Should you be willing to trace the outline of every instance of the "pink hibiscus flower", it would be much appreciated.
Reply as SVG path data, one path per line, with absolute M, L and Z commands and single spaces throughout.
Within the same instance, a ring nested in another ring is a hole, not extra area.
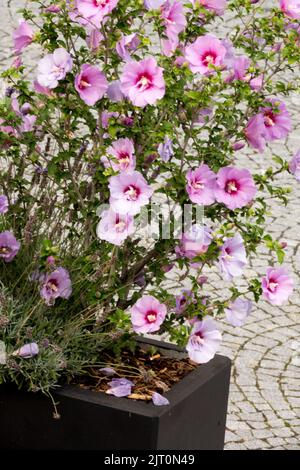
M 95 66 L 87 64 L 83 64 L 81 68 L 80 73 L 76 75 L 75 80 L 75 88 L 79 94 L 81 98 L 87 105 L 92 106 L 100 99 L 103 97 L 108 87 L 108 83 L 103 73 Z
M 135 163 L 134 146 L 132 140 L 126 138 L 124 139 L 118 139 L 108 148 L 106 153 L 108 156 L 112 155 L 112 159 L 106 156 L 102 156 L 101 160 L 105 168 L 111 167 L 115 171 L 131 171 L 135 169 Z
M 252 305 L 251 301 L 245 300 L 238 298 L 237 299 L 230 303 L 230 304 L 227 309 L 226 307 L 225 310 L 226 318 L 229 323 L 236 327 L 239 327 L 243 325 L 251 311 Z
M 131 319 L 133 330 L 138 333 L 152 333 L 158 331 L 160 327 L 165 319 L 167 313 L 167 309 L 165 305 L 161 303 L 154 297 L 150 295 L 145 295 L 137 301 L 131 308 Z
M 244 245 L 243 239 L 240 234 L 236 234 L 235 236 L 226 240 L 221 249 L 221 253 L 219 257 L 219 265 L 222 272 L 223 272 L 230 278 L 242 275 L 243 269 L 247 263 L 246 251 Z
M 287 137 L 287 136 L 291 129 L 291 121 L 289 113 L 284 103 L 273 98 L 270 102 L 270 106 L 265 108 L 261 108 L 261 113 L 263 117 L 264 123 L 264 136 L 267 141 L 271 141 Z
M 167 55 L 171 54 L 176 48 L 179 42 L 178 35 L 185 29 L 186 25 L 186 19 L 183 5 L 180 1 L 176 0 L 172 2 L 169 0 L 167 0 L 161 8 L 161 16 L 166 29 L 167 40 L 163 40 L 163 44 L 164 52 Z
M 300 149 L 294 156 L 290 162 L 289 165 L 289 171 L 295 176 L 296 180 L 300 182 Z
M 189 170 L 186 177 L 187 181 L 186 190 L 192 202 L 201 205 L 212 205 L 215 201 L 215 196 L 214 192 L 216 180 L 216 175 L 206 164 L 202 164 L 201 166 L 194 170 Z
M 99 27 L 103 20 L 105 16 L 111 13 L 113 9 L 117 6 L 119 0 L 76 0 L 76 7 L 79 15 L 90 22 Z
M 293 279 L 290 277 L 286 268 L 282 267 L 276 268 L 270 267 L 267 269 L 266 276 L 262 280 L 262 286 L 264 298 L 268 300 L 271 304 L 276 305 L 282 305 L 286 301 L 287 301 L 293 290 L 294 284 Z
M 265 130 L 264 119 L 262 114 L 257 114 L 250 118 L 246 127 L 244 130 L 245 135 L 248 142 L 251 146 L 261 152 L 263 152 L 265 147 Z
M 212 66 L 219 67 L 223 65 L 223 61 L 226 55 L 226 49 L 220 40 L 215 37 L 215 36 L 207 34 L 207 35 L 199 37 L 196 41 L 185 49 L 185 56 L 193 73 L 197 73 L 198 72 L 204 75 L 210 74 L 214 72 Z
M 71 57 L 69 53 L 63 48 L 57 48 L 53 54 L 49 54 L 40 60 L 38 66 L 38 71 L 37 80 L 40 85 L 47 88 L 52 89 L 57 87 L 59 81 L 65 78 L 67 73 L 71 71 L 73 62 Z
M 179 247 L 176 247 L 176 252 L 179 256 L 183 256 L 189 259 L 192 259 L 197 256 L 206 253 L 207 250 L 212 240 L 211 230 L 207 227 L 197 224 L 193 224 L 191 228 L 183 233 L 181 238 Z
M 165 84 L 163 76 L 163 69 L 157 65 L 155 58 L 150 57 L 139 62 L 135 61 L 132 61 L 125 65 L 123 72 L 120 79 L 121 83 L 121 89 L 125 96 L 129 98 L 135 106 L 142 107 L 146 106 L 148 104 L 152 105 L 158 100 L 162 99 L 165 93 Z
M 226 5 L 226 0 L 192 0 L 192 3 L 195 4 L 199 4 L 201 5 L 208 10 L 213 12 L 219 15 L 223 13 L 225 9 Z
M 135 215 L 139 212 L 142 206 L 147 205 L 153 193 L 153 189 L 148 184 L 142 175 L 137 171 L 128 174 L 123 172 L 119 175 L 111 177 L 109 185 L 110 191 L 110 202 L 113 210 L 118 213 L 123 214 Z
M 127 214 L 123 215 L 114 212 L 114 211 L 110 209 L 103 212 L 99 223 L 97 227 L 97 235 L 101 240 L 105 240 L 115 245 L 120 246 L 124 241 L 127 237 L 134 233 L 135 229 L 134 224 L 134 217 Z
M 300 1 L 298 0 L 280 0 L 280 7 L 283 13 L 284 13 L 289 17 L 293 19 L 300 19 Z
M 190 336 L 186 347 L 189 357 L 193 362 L 200 364 L 209 362 L 215 355 L 219 347 L 222 340 L 222 336 L 220 332 L 217 328 L 217 324 L 213 318 L 207 315 L 202 321 L 197 321 L 195 322 Z
M 14 51 L 16 54 L 20 54 L 24 48 L 28 46 L 32 42 L 34 34 L 32 29 L 29 24 L 25 21 L 20 21 L 18 28 L 14 31 L 13 36 L 14 47 Z
M 256 187 L 251 174 L 248 169 L 240 169 L 228 166 L 220 169 L 217 175 L 217 179 L 215 189 L 215 196 L 217 201 L 224 204 L 227 207 L 232 210 L 244 207 L 252 201 L 257 191 Z

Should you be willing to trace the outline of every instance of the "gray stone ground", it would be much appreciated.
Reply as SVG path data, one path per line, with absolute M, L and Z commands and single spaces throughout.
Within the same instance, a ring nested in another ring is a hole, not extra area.
M 226 449 L 300 449 L 300 324 L 299 320 L 300 300 L 299 294 L 300 262 L 300 186 L 290 175 L 282 177 L 278 183 L 290 185 L 293 189 L 288 206 L 284 207 L 273 204 L 274 214 L 269 220 L 269 231 L 275 238 L 288 242 L 286 264 L 293 274 L 296 286 L 295 291 L 288 304 L 282 307 L 273 307 L 262 300 L 254 310 L 243 328 L 234 328 L 224 323 L 222 353 L 232 358 L 233 364 L 226 438 Z M 26 4 L 25 0 L 11 0 L 11 15 L 7 7 L 7 0 L 0 0 L 0 67 L 11 62 L 10 51 L 10 37 L 12 25 L 17 23 L 16 10 Z M 288 104 L 294 120 L 294 130 L 287 143 L 278 144 L 272 148 L 285 157 L 300 149 L 299 124 L 299 113 L 300 97 L 295 95 L 290 98 Z M 254 170 L 266 168 L 270 162 L 269 155 L 255 155 L 248 150 L 240 155 L 240 164 L 250 167 Z M 266 267 L 272 259 L 267 251 L 262 249 L 259 256 L 253 260 L 244 277 L 264 274 Z M 212 282 L 211 295 L 223 295 L 228 287 L 216 270 L 209 278 Z M 239 285 L 245 284 L 245 280 L 241 279 Z

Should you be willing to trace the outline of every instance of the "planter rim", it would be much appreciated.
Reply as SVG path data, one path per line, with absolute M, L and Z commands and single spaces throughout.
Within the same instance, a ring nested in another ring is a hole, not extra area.
M 196 369 L 189 373 L 181 380 L 177 383 L 167 392 L 163 395 L 169 400 L 170 405 L 160 406 L 156 406 L 151 402 L 138 401 L 126 398 L 118 398 L 104 393 L 80 388 L 79 386 L 73 385 L 66 385 L 55 391 L 55 395 L 59 400 L 59 396 L 63 396 L 70 397 L 76 400 L 82 400 L 92 404 L 107 406 L 112 408 L 126 411 L 130 413 L 151 417 L 154 419 L 158 418 L 165 414 L 169 413 L 171 407 L 175 406 L 187 397 L 192 391 L 208 381 L 214 375 L 221 370 L 226 368 L 231 362 L 230 358 L 220 355 L 216 355 L 209 363 L 199 365 Z M 181 352 L 183 350 L 174 344 L 146 338 L 139 338 L 139 342 L 155 346 L 162 350 L 171 350 Z

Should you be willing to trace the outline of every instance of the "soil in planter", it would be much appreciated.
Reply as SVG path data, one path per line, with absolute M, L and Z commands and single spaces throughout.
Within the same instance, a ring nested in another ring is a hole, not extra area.
M 150 401 L 154 391 L 162 394 L 166 392 L 175 384 L 181 380 L 188 374 L 198 366 L 186 358 L 176 357 L 168 357 L 165 353 L 148 350 L 143 347 L 138 347 L 134 354 L 129 351 L 123 351 L 121 360 L 117 360 L 107 354 L 103 359 L 104 363 L 115 371 L 114 375 L 107 376 L 106 373 L 95 367 L 88 369 L 86 375 L 77 377 L 72 383 L 82 388 L 98 392 L 107 393 L 109 387 L 108 383 L 114 378 L 125 378 L 130 380 L 135 384 L 132 388 L 132 393 L 127 397 L 130 399 Z

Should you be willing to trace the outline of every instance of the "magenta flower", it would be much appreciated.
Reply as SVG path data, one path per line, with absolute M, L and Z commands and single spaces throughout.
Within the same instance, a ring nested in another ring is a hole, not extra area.
M 106 155 L 101 158 L 102 163 L 104 164 L 105 168 L 111 168 L 115 171 L 120 171 L 122 172 L 127 171 L 131 171 L 135 169 L 136 161 L 134 153 L 134 146 L 132 140 L 127 138 L 123 138 L 115 141 L 106 151 Z
M 184 232 L 181 238 L 179 247 L 176 247 L 176 252 L 179 256 L 183 256 L 189 259 L 192 259 L 206 252 L 212 240 L 211 230 L 207 227 L 198 224 L 194 224 L 188 231 Z
M 65 299 L 69 298 L 72 292 L 71 282 L 68 271 L 61 267 L 59 267 L 51 273 L 42 275 L 40 279 L 41 284 L 41 288 L 40 292 L 41 296 L 45 301 L 46 305 L 53 305 L 56 299 L 60 297 Z
M 168 399 L 160 394 L 156 392 L 153 392 L 152 397 L 152 401 L 155 406 L 162 406 L 169 405 L 170 403 Z
M 158 331 L 164 320 L 167 314 L 167 309 L 165 305 L 160 303 L 157 299 L 150 295 L 143 295 L 131 308 L 131 319 L 133 330 L 138 333 L 152 333 Z
M 223 65 L 223 61 L 225 57 L 226 53 L 226 49 L 219 39 L 212 35 L 207 34 L 207 35 L 199 37 L 196 41 L 185 49 L 185 56 L 189 64 L 190 68 L 193 73 L 199 73 L 203 75 L 210 74 L 214 72 L 212 67 L 219 67 Z
M 1 195 L 0 198 L 0 214 L 5 214 L 8 210 L 9 206 L 8 199 L 6 195 Z
M 235 80 L 248 81 L 250 78 L 250 76 L 246 74 L 248 70 L 250 65 L 250 61 L 248 57 L 246 56 L 239 56 L 235 58 L 233 65 L 233 79 Z
M 200 364 L 209 362 L 215 355 L 219 347 L 222 340 L 222 336 L 220 332 L 217 328 L 216 323 L 212 317 L 207 316 L 201 321 L 197 321 L 195 322 L 190 336 L 186 348 L 190 359 L 194 362 Z
M 233 237 L 227 239 L 221 248 L 221 253 L 219 257 L 219 264 L 221 271 L 227 275 L 230 278 L 242 275 L 243 269 L 247 263 L 247 259 L 246 252 L 243 239 L 240 234 L 237 234 Z
M 136 50 L 140 43 L 140 38 L 139 40 L 138 36 L 134 33 L 131 34 L 126 36 L 122 35 L 121 39 L 117 42 L 116 46 L 116 50 L 121 59 L 122 59 L 126 61 L 132 61 L 131 57 L 130 52 Z
M 163 162 L 168 162 L 173 155 L 174 155 L 173 146 L 172 140 L 167 136 L 166 135 L 163 143 L 159 144 L 158 148 L 158 152 Z
M 257 114 L 250 118 L 246 127 L 244 130 L 245 135 L 248 142 L 251 146 L 261 152 L 263 152 L 265 147 L 265 128 L 264 119 L 262 114 Z
M 251 301 L 245 300 L 243 300 L 239 298 L 237 298 L 237 299 L 230 303 L 230 304 L 227 309 L 226 307 L 225 310 L 226 318 L 229 323 L 236 327 L 239 327 L 243 325 L 251 311 L 252 305 Z
M 131 393 L 132 386 L 134 385 L 133 382 L 127 379 L 123 378 L 117 378 L 113 379 L 107 384 L 111 387 L 105 392 L 108 394 L 115 395 L 113 396 L 120 397 L 124 397 L 130 395 Z
M 101 240 L 105 240 L 112 244 L 120 246 L 124 241 L 127 237 L 133 234 L 135 230 L 134 224 L 134 220 L 133 216 L 127 214 L 123 215 L 116 213 L 112 209 L 104 211 L 101 216 L 101 220 L 97 227 L 97 235 Z
M 103 20 L 105 16 L 111 13 L 113 9 L 117 6 L 119 0 L 76 0 L 76 5 L 78 13 L 85 19 L 91 23 L 99 27 Z
M 146 106 L 148 104 L 154 104 L 158 100 L 162 99 L 165 93 L 165 84 L 163 76 L 163 69 L 157 65 L 155 58 L 150 57 L 139 62 L 133 61 L 130 62 L 125 65 L 123 73 L 120 78 L 121 84 L 121 89 L 125 96 L 129 98 L 135 106 L 142 107 Z
M 224 204 L 227 207 L 232 210 L 244 207 L 252 201 L 257 191 L 256 187 L 251 174 L 248 169 L 240 169 L 228 166 L 220 169 L 217 175 L 217 179 L 215 189 L 215 196 L 217 201 Z
M 13 259 L 17 254 L 20 248 L 20 242 L 16 240 L 16 239 L 12 233 L 8 231 L 7 231 L 0 233 L 0 258 L 2 258 L 5 262 L 9 262 L 13 260 Z
M 98 67 L 87 64 L 83 64 L 81 68 L 80 73 L 76 75 L 75 80 L 75 88 L 79 94 L 81 99 L 88 105 L 92 106 L 99 100 L 103 97 L 106 92 L 108 87 L 108 83 L 104 75 L 98 68 Z
M 291 129 L 291 121 L 289 113 L 284 103 L 273 99 L 269 101 L 271 106 L 270 107 L 262 108 L 260 110 L 263 117 L 264 123 L 264 136 L 267 141 L 271 141 L 287 137 L 287 136 Z
M 208 10 L 213 12 L 219 15 L 223 13 L 225 9 L 227 0 L 192 0 L 192 3 L 198 3 Z
M 168 39 L 163 41 L 164 45 L 166 56 L 173 52 L 176 48 L 179 42 L 178 35 L 185 29 L 186 25 L 186 19 L 183 5 L 181 1 L 175 0 L 172 2 L 168 0 L 161 6 L 161 17 L 165 26 L 166 30 L 166 35 Z
M 216 174 L 205 164 L 203 164 L 194 170 L 189 170 L 186 176 L 187 180 L 186 190 L 192 202 L 201 205 L 212 205 L 215 201 L 215 196 L 214 192 L 216 181 Z
M 59 81 L 65 78 L 66 74 L 71 71 L 73 63 L 70 54 L 63 48 L 57 48 L 53 54 L 49 54 L 40 60 L 38 66 L 38 73 L 37 80 L 40 85 L 48 88 L 52 89 L 57 87 Z
M 29 359 L 39 354 L 39 348 L 37 344 L 37 343 L 32 342 L 34 343 L 29 343 L 24 345 L 17 350 L 12 353 L 13 356 L 15 356 L 26 359 Z
M 148 184 L 140 172 L 135 171 L 129 174 L 125 173 L 110 177 L 109 189 L 110 187 L 110 202 L 113 210 L 121 214 L 135 215 L 139 212 L 142 206 L 147 205 L 153 193 L 153 189 Z
M 294 156 L 290 162 L 289 165 L 289 171 L 295 176 L 296 180 L 300 182 L 300 149 Z
M 289 17 L 293 19 L 300 19 L 300 4 L 299 0 L 280 0 L 280 7 L 283 13 L 284 13 Z
M 15 54 L 20 54 L 24 48 L 25 48 L 31 43 L 33 39 L 34 33 L 32 29 L 26 21 L 20 21 L 19 25 L 13 34 L 14 50 Z
M 259 75 L 259 76 L 252 78 L 249 83 L 252 90 L 259 91 L 262 89 L 263 83 L 263 75 Z
M 282 267 L 277 268 L 269 267 L 267 270 L 266 276 L 262 279 L 262 284 L 263 294 L 264 298 L 274 305 L 282 305 L 286 301 L 287 301 L 293 290 L 294 284 L 293 279 L 290 277 L 286 268 Z

